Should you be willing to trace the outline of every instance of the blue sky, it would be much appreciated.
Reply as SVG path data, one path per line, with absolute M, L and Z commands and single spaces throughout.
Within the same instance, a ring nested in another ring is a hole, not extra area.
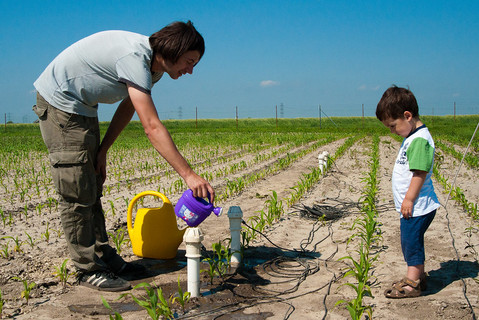
M 239 118 L 275 117 L 275 105 L 281 117 L 318 117 L 319 104 L 326 116 L 362 116 L 362 104 L 366 116 L 374 116 L 376 106 L 383 92 L 391 85 L 408 86 L 417 97 L 421 114 L 438 115 L 453 114 L 456 102 L 456 114 L 479 114 L 479 1 L 341 1 L 200 1 L 121 1 L 91 1 L 40 1 L 3 1 L 0 13 L 1 34 L 0 69 L 0 113 L 15 122 L 31 122 L 36 118 L 30 108 L 35 102 L 33 82 L 56 55 L 72 43 L 95 32 L 112 29 L 126 30 L 149 35 L 176 20 L 191 20 L 206 40 L 206 53 L 192 74 L 173 81 L 166 75 L 154 87 L 152 95 L 161 119 L 193 119 L 197 108 L 199 118 L 234 118 L 237 106 Z M 116 105 L 100 105 L 99 116 L 102 121 L 110 121 Z

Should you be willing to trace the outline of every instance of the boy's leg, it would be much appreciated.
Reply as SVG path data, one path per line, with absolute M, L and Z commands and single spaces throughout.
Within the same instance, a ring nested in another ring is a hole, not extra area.
M 405 261 L 406 261 L 408 266 L 407 271 L 407 277 L 412 280 L 416 281 L 420 279 L 424 279 L 424 264 L 425 260 L 424 241 L 424 235 L 435 216 L 436 210 L 426 215 L 418 217 L 414 217 L 409 219 L 401 219 L 401 244 Z M 412 289 L 411 287 L 407 287 L 407 289 Z
M 420 265 L 410 266 L 407 267 L 407 278 L 416 281 L 420 279 L 422 279 L 424 272 L 424 264 Z

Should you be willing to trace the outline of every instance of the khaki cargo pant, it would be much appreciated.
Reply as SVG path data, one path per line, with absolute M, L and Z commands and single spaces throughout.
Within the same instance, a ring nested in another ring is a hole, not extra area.
M 95 174 L 95 161 L 100 142 L 100 135 L 98 118 L 81 116 L 64 112 L 50 105 L 41 95 L 37 94 L 37 104 L 33 108 L 39 119 L 40 128 L 43 139 L 48 149 L 52 175 L 54 184 L 59 196 L 59 209 L 61 217 L 61 221 L 71 258 L 76 267 L 81 271 L 89 271 L 110 269 L 117 272 L 125 262 L 108 243 L 108 236 L 106 231 L 104 214 L 101 206 L 102 186 L 101 176 Z

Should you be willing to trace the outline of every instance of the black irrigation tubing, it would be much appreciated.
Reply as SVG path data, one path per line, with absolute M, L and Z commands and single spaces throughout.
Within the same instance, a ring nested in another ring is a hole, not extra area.
M 283 292 L 276 292 L 276 295 L 257 297 L 245 297 L 238 294 L 231 290 L 233 294 L 248 300 L 256 300 L 252 303 L 232 309 L 231 308 L 242 304 L 239 302 L 221 306 L 217 308 L 192 315 L 180 316 L 179 319 L 195 318 L 200 316 L 211 315 L 223 311 L 223 313 L 216 316 L 212 319 L 218 319 L 224 315 L 239 311 L 259 305 L 267 303 L 284 303 L 290 306 L 289 307 L 283 319 L 288 319 L 295 310 L 295 306 L 287 301 L 290 300 L 313 293 L 317 292 L 327 287 L 327 291 L 323 301 L 325 312 L 324 317 L 326 317 L 327 313 L 326 299 L 329 294 L 332 283 L 338 280 L 333 271 L 333 276 L 329 282 L 319 287 L 304 293 L 288 298 L 281 298 L 280 295 L 297 291 L 301 283 L 305 280 L 308 275 L 315 273 L 319 271 L 319 263 L 312 269 L 309 264 L 301 260 L 294 260 L 296 262 L 305 268 L 305 271 L 296 273 L 296 280 L 299 282 L 292 288 Z M 338 251 L 338 246 L 333 239 L 333 231 L 330 222 L 328 226 L 329 235 L 315 244 L 315 248 L 321 242 L 330 237 L 336 245 L 335 251 L 326 259 L 317 259 L 324 262 L 326 270 L 330 271 L 327 266 L 327 262 L 333 258 Z M 260 233 L 267 240 L 276 247 L 282 250 L 301 254 L 313 253 L 305 251 L 292 250 L 279 247 L 266 237 L 264 234 Z M 280 265 L 281 259 L 280 259 L 268 264 L 278 266 L 278 270 L 288 270 Z M 318 230 L 315 223 L 307 239 L 312 239 L 311 233 L 312 235 Z M 294 258 L 285 258 L 284 260 L 288 262 L 293 261 Z M 263 268 L 267 274 L 271 274 L 266 271 L 264 263 Z M 257 286 L 253 286 L 253 288 L 257 288 Z M 265 301 L 262 299 L 268 299 Z M 207 250 L 203 247 L 205 251 Z
M 447 204 L 453 189 L 460 169 L 463 163 L 466 154 L 470 146 L 479 127 L 479 121 L 474 132 L 465 151 L 462 159 L 460 164 L 457 169 L 455 174 L 454 179 L 447 197 L 446 202 L 443 206 L 446 212 L 447 225 L 451 238 L 452 246 L 456 254 L 456 270 L 457 274 L 460 274 L 459 266 L 460 258 L 458 251 L 455 245 L 455 239 L 452 231 L 450 225 L 449 213 L 447 209 Z M 475 320 L 476 316 L 473 308 L 467 296 L 467 285 L 463 277 L 460 277 L 461 281 L 463 284 L 463 294 L 466 300 L 472 314 L 472 318 Z

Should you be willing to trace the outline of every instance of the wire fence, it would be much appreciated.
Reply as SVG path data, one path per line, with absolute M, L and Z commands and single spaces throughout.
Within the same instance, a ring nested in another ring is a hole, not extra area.
M 165 120 L 200 119 L 225 119 L 270 118 L 319 118 L 320 116 L 339 117 L 375 117 L 376 105 L 359 103 L 355 105 L 340 104 L 332 106 L 317 104 L 319 105 L 287 105 L 283 103 L 266 106 L 253 105 L 247 106 L 226 106 L 221 108 L 205 106 L 187 106 L 167 107 L 157 106 L 157 108 L 160 119 Z M 437 106 L 420 106 L 420 115 L 427 115 L 438 116 L 449 115 L 474 115 L 479 114 L 479 104 L 468 104 L 466 105 L 453 103 L 449 105 Z M 37 116 L 31 111 L 16 112 L 14 111 L 4 112 L 3 123 L 32 123 L 37 120 Z M 98 111 L 98 116 L 100 121 L 111 121 L 118 104 L 112 105 L 100 105 Z M 134 120 L 139 120 L 135 113 Z

